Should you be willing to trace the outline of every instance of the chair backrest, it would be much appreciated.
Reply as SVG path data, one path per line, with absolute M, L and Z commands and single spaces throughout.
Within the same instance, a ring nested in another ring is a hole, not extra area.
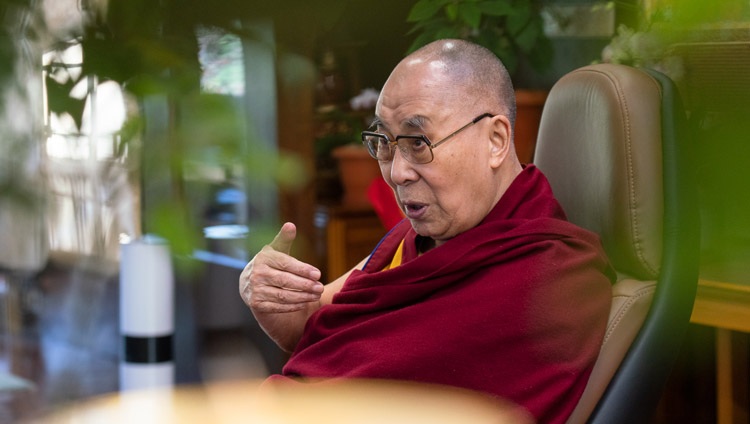
M 551 90 L 542 114 L 534 162 L 547 176 L 570 221 L 598 233 L 618 275 L 608 327 L 600 354 L 581 400 L 568 421 L 572 423 L 590 422 L 615 423 L 647 422 L 655 410 L 677 354 L 690 318 L 698 277 L 698 240 L 699 228 L 690 161 L 690 146 L 684 126 L 685 115 L 674 83 L 662 74 L 621 65 L 599 64 L 575 70 L 561 78 Z

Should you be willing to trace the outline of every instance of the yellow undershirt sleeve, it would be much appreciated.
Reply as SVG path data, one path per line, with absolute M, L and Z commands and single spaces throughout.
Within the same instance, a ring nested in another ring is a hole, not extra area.
M 383 268 L 383 271 L 394 268 L 400 265 L 401 265 L 402 261 L 404 242 L 403 240 L 402 240 L 393 256 L 391 263 Z

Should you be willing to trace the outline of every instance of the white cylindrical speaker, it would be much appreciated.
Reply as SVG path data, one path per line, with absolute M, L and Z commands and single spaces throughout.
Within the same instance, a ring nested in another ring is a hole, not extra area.
M 146 389 L 173 385 L 174 380 L 173 336 L 174 332 L 174 279 L 169 247 L 165 241 L 157 237 L 147 235 L 142 238 L 121 245 L 120 272 L 120 329 L 122 337 L 122 354 L 120 366 L 120 390 Z

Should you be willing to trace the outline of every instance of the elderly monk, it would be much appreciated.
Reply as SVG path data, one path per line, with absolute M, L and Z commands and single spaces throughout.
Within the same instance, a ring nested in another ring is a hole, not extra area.
M 288 255 L 296 234 L 294 225 L 286 222 L 274 240 L 253 258 L 240 277 L 241 296 L 265 331 L 282 348 L 293 353 L 282 374 L 296 378 L 383 378 L 443 384 L 480 391 L 517 402 L 544 423 L 564 422 L 580 398 L 599 350 L 608 318 L 614 274 L 595 234 L 568 223 L 543 174 L 534 165 L 520 165 L 513 147 L 514 93 L 508 72 L 494 54 L 484 48 L 462 40 L 440 40 L 419 49 L 397 65 L 382 89 L 372 129 L 361 135 L 406 216 L 357 267 L 325 286 L 320 282 L 321 271 Z

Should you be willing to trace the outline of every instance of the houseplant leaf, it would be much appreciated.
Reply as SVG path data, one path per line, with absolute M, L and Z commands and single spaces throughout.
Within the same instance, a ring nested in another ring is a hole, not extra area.
M 516 34 L 515 39 L 516 44 L 522 52 L 527 53 L 531 51 L 535 45 L 539 37 L 543 30 L 541 22 L 531 20 Z
M 518 56 L 524 56 L 528 54 L 551 54 L 551 44 L 543 32 L 542 20 L 538 6 L 538 0 L 419 0 L 411 10 L 408 21 L 416 24 L 408 33 L 418 35 L 408 50 L 409 53 L 430 42 L 443 38 L 455 38 L 466 39 L 486 47 L 495 53 L 503 62 L 512 74 L 521 60 Z M 550 64 L 550 58 L 529 59 L 530 64 L 543 63 Z M 533 66 L 538 71 L 545 67 Z M 537 43 L 546 45 L 537 49 Z
M 554 56 L 554 48 L 551 41 L 545 37 L 540 37 L 528 56 L 529 63 L 536 69 L 544 69 L 550 66 L 552 59 Z
M 482 1 L 477 3 L 477 7 L 478 7 L 482 14 L 489 16 L 505 16 L 510 14 L 513 10 L 512 6 L 508 0 L 492 0 L 488 1 Z
M 77 82 L 69 78 L 64 84 L 47 75 L 46 79 L 46 83 L 48 98 L 47 102 L 50 111 L 59 114 L 68 113 L 74 120 L 78 129 L 80 129 L 85 105 L 85 98 L 81 99 L 75 98 L 70 96 L 71 91 Z
M 525 3 L 517 3 L 520 5 L 514 8 L 513 12 L 511 13 L 506 21 L 508 30 L 511 35 L 515 36 L 521 32 L 528 24 L 532 13 L 531 4 Z
M 447 17 L 449 21 L 454 22 L 457 20 L 458 16 L 458 5 L 455 3 L 450 3 L 445 6 L 444 10 Z
M 474 29 L 478 29 L 481 21 L 481 11 L 476 3 L 464 3 L 457 6 L 458 14 L 463 22 L 471 28 Z
M 407 22 L 415 22 L 424 21 L 435 16 L 441 8 L 450 2 L 450 0 L 419 0 L 412 8 L 407 18 Z
M 435 40 L 443 38 L 455 38 L 459 37 L 461 33 L 460 28 L 457 28 L 455 24 L 451 24 L 446 18 L 441 18 L 430 21 L 429 23 L 419 24 L 421 33 L 417 37 L 409 48 L 408 52 L 412 52 L 421 47 Z

